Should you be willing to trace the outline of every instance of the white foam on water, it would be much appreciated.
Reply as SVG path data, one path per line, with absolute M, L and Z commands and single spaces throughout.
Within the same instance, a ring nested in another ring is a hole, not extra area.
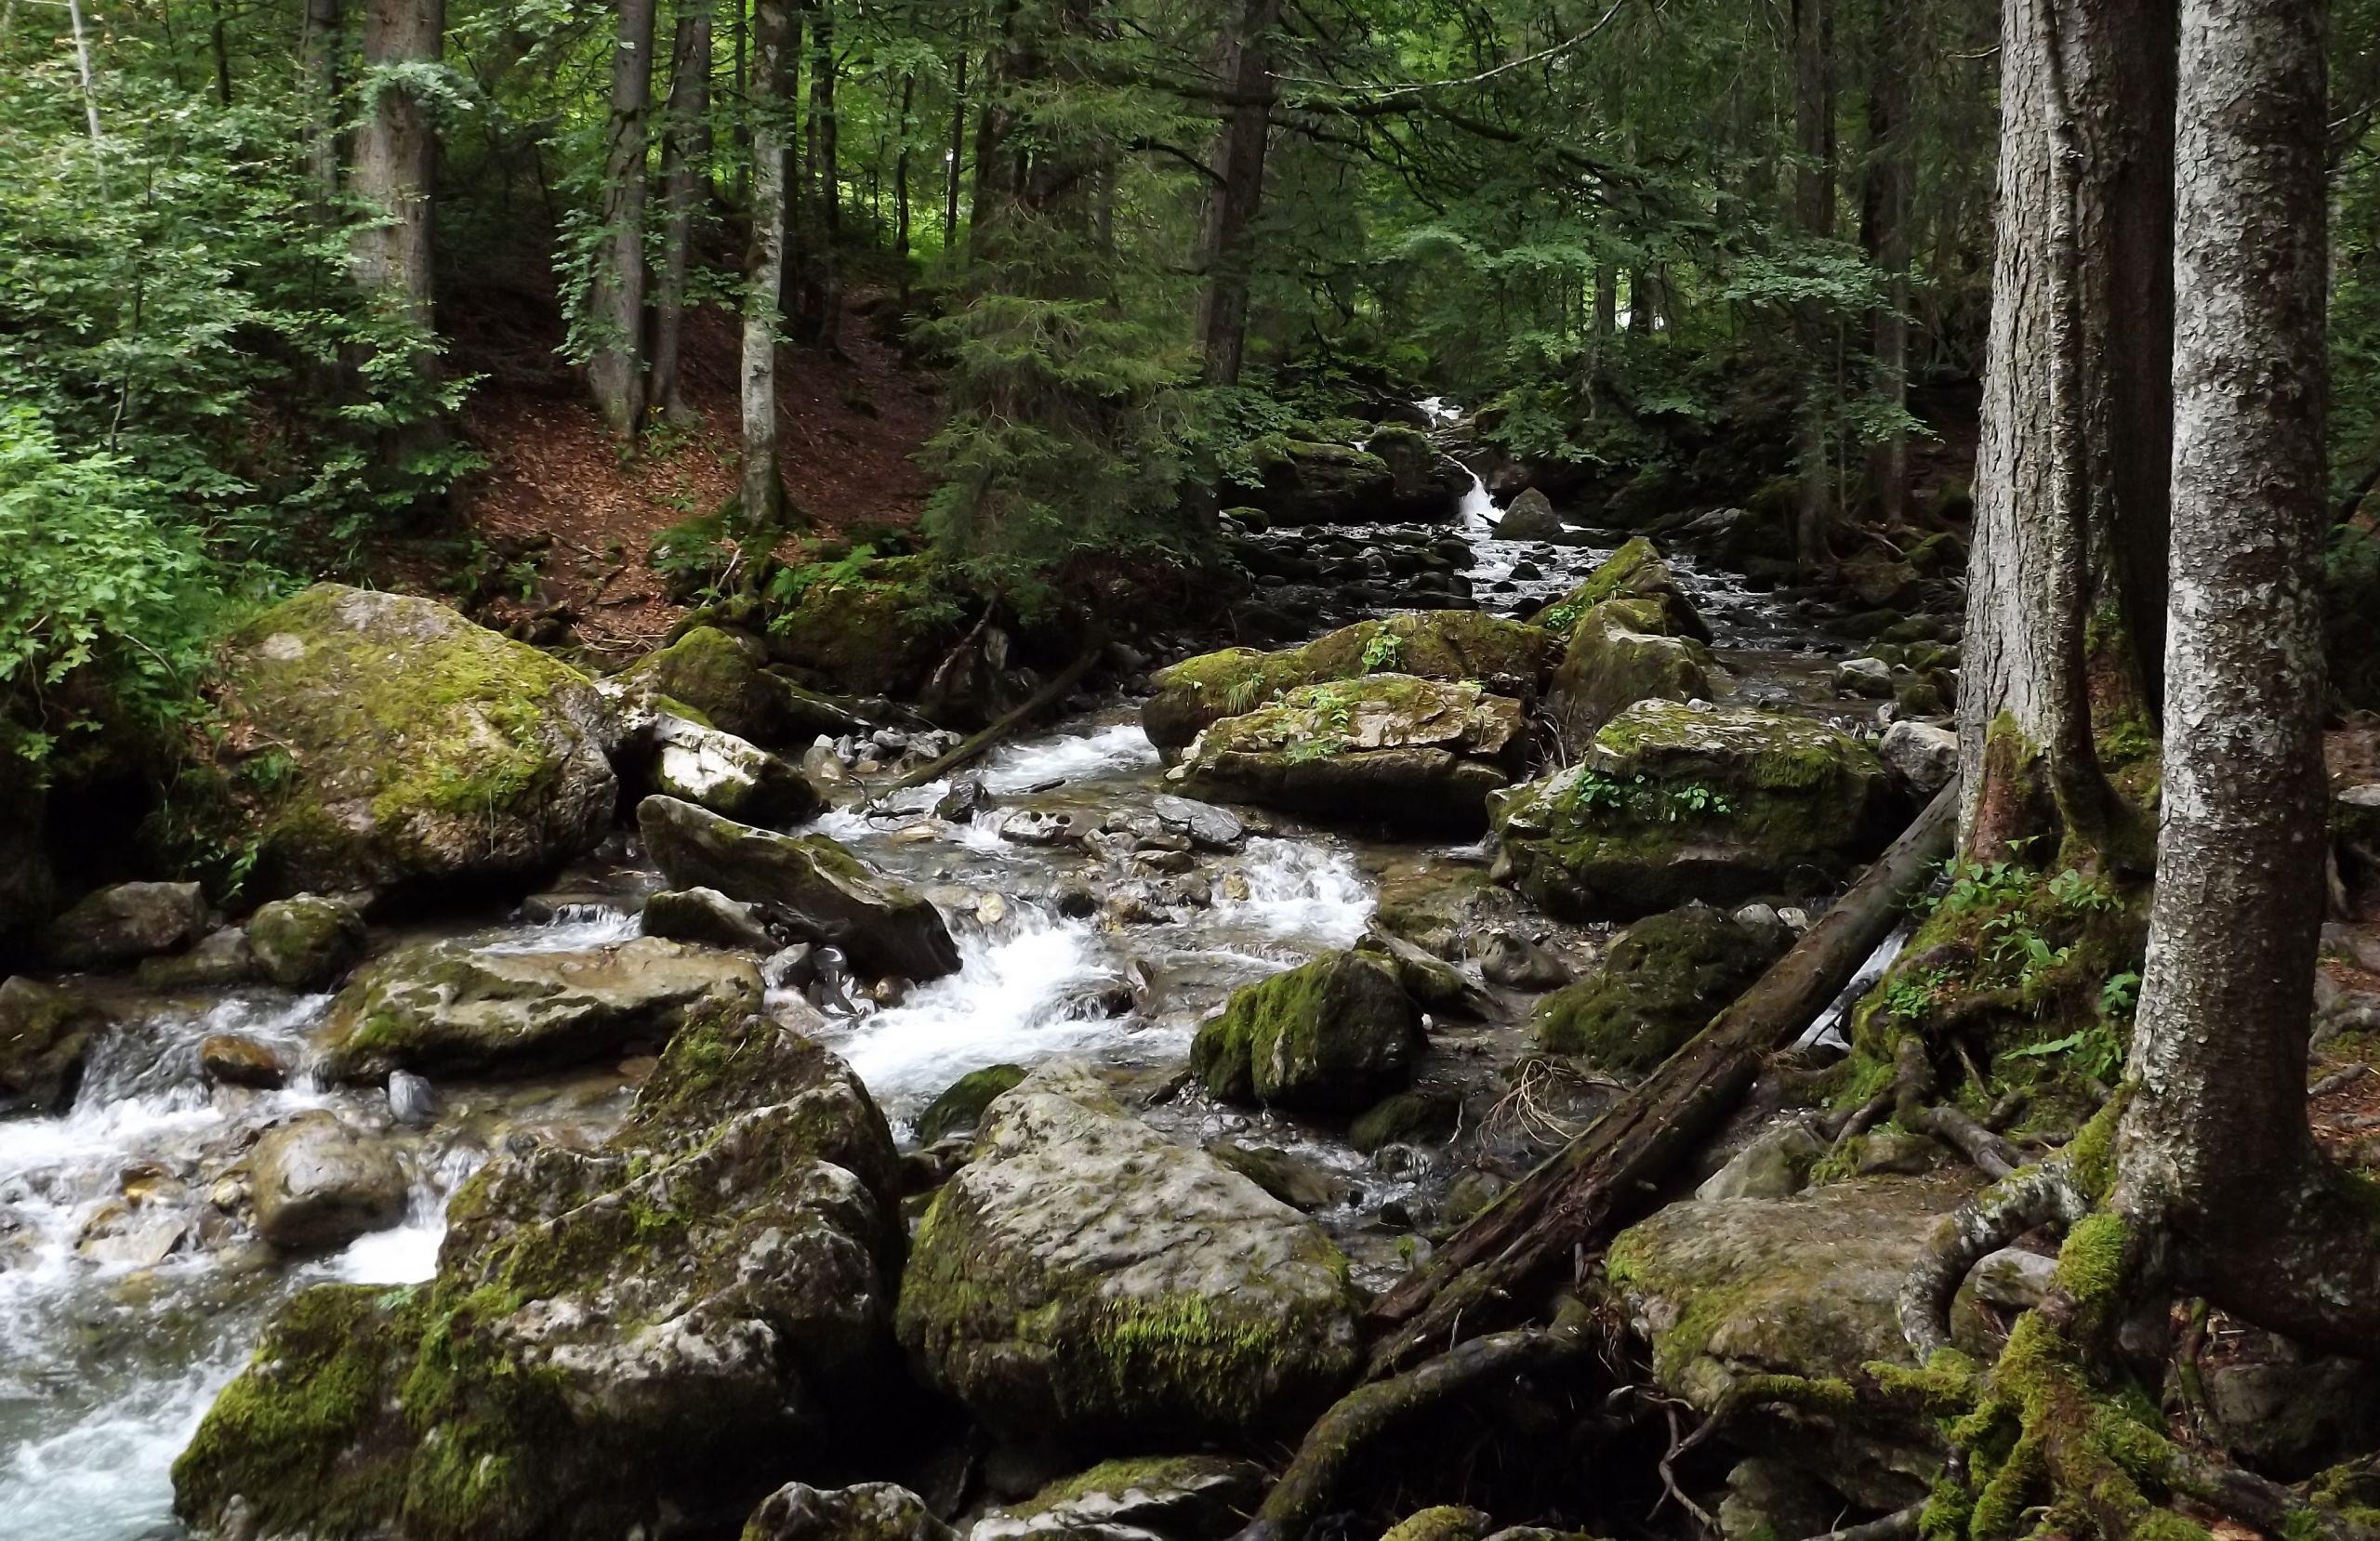
M 1123 723 L 1102 728 L 1083 735 L 1065 735 L 1010 746 L 995 753 L 985 762 L 981 774 L 985 788 L 995 794 L 1012 793 L 1052 780 L 1078 781 L 1156 768 L 1158 754 L 1137 723 Z
M 439 1247 L 446 1230 L 443 1216 L 434 1221 L 409 1220 L 393 1229 L 368 1233 L 352 1243 L 333 1259 L 329 1275 L 344 1283 L 398 1285 L 427 1282 L 435 1275 Z
M 119 1396 L 81 1412 L 54 1431 L 0 1453 L 0 1527 L 9 1534 L 49 1541 L 122 1541 L 181 1535 L 172 1518 L 170 1468 L 218 1393 L 247 1358 L 248 1345 L 243 1334 L 237 1343 L 219 1346 L 217 1356 L 172 1381 L 136 1381 Z
M 1347 852 L 1320 843 L 1260 836 L 1248 841 L 1246 871 L 1250 896 L 1245 901 L 1219 897 L 1215 907 L 1238 928 L 1251 929 L 1282 942 L 1322 948 L 1347 946 L 1364 935 L 1376 898 Z
M 626 942 L 641 935 L 641 916 L 627 910 L 588 902 L 561 905 L 554 918 L 539 926 L 509 930 L 502 938 L 486 942 L 480 950 L 490 953 L 526 954 L 582 951 Z

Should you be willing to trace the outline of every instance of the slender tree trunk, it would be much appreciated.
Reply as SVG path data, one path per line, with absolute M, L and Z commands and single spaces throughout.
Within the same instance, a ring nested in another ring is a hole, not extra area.
M 816 0 L 811 59 L 811 102 L 815 162 L 813 188 L 813 261 L 804 331 L 811 342 L 831 350 L 836 348 L 840 311 L 840 230 L 841 206 L 840 180 L 839 129 L 836 98 L 839 65 L 835 53 L 834 14 L 830 0 Z
M 1909 228 L 1913 137 L 1911 125 L 1913 18 L 1897 7 L 1879 7 L 1870 54 L 1869 148 L 1863 201 L 1862 243 L 1871 264 L 1885 275 L 1884 301 L 1870 317 L 1874 394 L 1893 408 L 1906 410 L 1908 376 Z M 1897 427 L 1868 450 L 1871 489 L 1879 511 L 1888 523 L 1900 521 L 1907 508 L 1909 468 L 1906 435 Z
M 2098 765 L 2094 732 L 2129 716 L 2154 718 L 2165 578 L 2165 491 L 2149 471 L 2170 440 L 2155 404 L 2170 401 L 2173 7 L 2157 0 L 2012 0 L 2003 10 L 2001 138 L 1991 313 L 1960 704 L 1966 794 L 1965 850 L 1981 859 L 2004 859 L 2008 838 L 2053 834 L 2060 820 L 2101 849 L 2138 836 Z
M 2169 1230 L 2182 1283 L 2256 1322 L 2310 1342 L 2360 1354 L 2380 1332 L 2380 1221 L 2318 1154 L 2305 1114 L 2307 1036 L 2322 903 L 2327 796 L 2320 735 L 2325 708 L 2320 588 L 2326 525 L 2323 428 L 2325 315 L 2324 61 L 2320 0 L 2184 0 L 2181 16 L 2172 533 L 2162 839 L 2132 1062 L 2135 1088 L 2119 1138 L 2119 1209 Z
M 426 338 L 433 329 L 432 227 L 436 137 L 421 99 L 402 82 L 388 82 L 375 91 L 357 131 L 350 185 L 355 195 L 379 217 L 354 235 L 350 268 L 357 286 L 382 307 L 415 325 Z M 365 69 L 436 64 L 443 52 L 443 0 L 366 0 L 362 45 Z M 434 358 L 425 348 L 416 361 L 425 373 L 433 367 Z
M 589 382 L 612 434 L 631 441 L 641 428 L 645 402 L 643 319 L 646 276 L 643 246 L 655 0 L 618 0 L 617 30 L 613 56 L 601 250 L 588 297 L 588 318 L 595 334 L 588 365 Z
M 298 51 L 299 92 L 305 106 L 308 180 L 313 185 L 318 210 L 327 217 L 337 194 L 339 182 L 338 104 L 342 13 L 341 0 L 305 0 Z
M 662 175 L 666 229 L 663 262 L 655 298 L 651 380 L 652 400 L 675 421 L 688 416 L 681 375 L 681 353 L 694 218 L 704 191 L 709 116 L 709 76 L 712 52 L 713 0 L 692 0 L 679 15 L 675 29 Z
M 231 72 L 229 54 L 227 26 L 219 0 L 210 0 L 210 46 L 214 66 L 218 104 L 227 109 L 232 105 L 233 99 Z
M 777 450 L 776 346 L 783 296 L 793 84 L 800 44 L 790 0 L 754 0 L 752 79 L 747 116 L 752 135 L 751 238 L 747 263 L 742 347 L 742 436 L 741 502 L 748 528 L 775 528 L 784 508 Z
M 1833 236 L 1836 191 L 1831 0 L 1792 0 L 1794 123 L 1796 143 L 1795 213 L 1802 232 L 1818 240 Z M 1797 560 L 1805 576 L 1818 576 L 1833 565 L 1829 542 L 1833 508 L 1833 488 L 1828 458 L 1829 428 L 1837 390 L 1828 322 L 1821 307 L 1805 303 L 1796 325 L 1805 377 L 1805 397 L 1797 417 L 1796 450 L 1800 480 L 1795 536 Z
M 1219 76 L 1229 83 L 1236 99 L 1222 136 L 1221 185 L 1210 192 L 1205 244 L 1209 283 L 1202 297 L 1203 374 L 1208 385 L 1236 385 L 1239 377 L 1245 350 L 1251 261 L 1248 230 L 1261 206 L 1274 86 L 1270 64 L 1269 35 L 1278 21 L 1282 0 L 1249 0 L 1236 29 L 1226 41 Z
M 1594 273 L 1592 328 L 1592 335 L 1598 339 L 1608 337 L 1616 329 L 1618 293 L 1618 273 L 1616 266 L 1606 261 L 1598 264 Z
M 910 180 L 912 122 L 916 78 L 913 72 L 904 75 L 900 106 L 899 142 L 894 163 L 896 238 L 895 243 L 900 302 L 906 310 L 909 291 L 912 217 Z
M 965 157 L 965 125 L 970 54 L 963 27 L 955 68 L 947 164 L 945 169 L 943 244 L 945 255 L 951 253 L 955 245 Z
M 734 99 L 737 104 L 732 129 L 736 168 L 735 197 L 739 205 L 748 197 L 750 189 L 751 149 L 750 129 L 750 78 L 748 65 L 749 0 L 734 0 L 732 21 L 734 84 Z

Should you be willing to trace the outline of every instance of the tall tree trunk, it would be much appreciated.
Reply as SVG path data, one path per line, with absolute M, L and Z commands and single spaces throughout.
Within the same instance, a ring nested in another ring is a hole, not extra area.
M 643 243 L 655 0 L 618 0 L 617 29 L 613 55 L 600 251 L 588 297 L 588 320 L 595 333 L 588 364 L 588 381 L 609 428 L 617 439 L 633 439 L 641 428 L 645 402 L 643 314 L 646 281 Z
M 2135 1087 L 2119 1138 L 2119 1206 L 2170 1230 L 2183 1284 L 2258 1323 L 2316 1343 L 2363 1353 L 2380 1331 L 2380 1226 L 2317 1152 L 2305 1113 L 2307 1038 L 2322 905 L 2327 794 L 2320 739 L 2325 705 L 2320 588 L 2326 528 L 2323 429 L 2326 281 L 2322 6 L 2316 0 L 2184 0 L 2182 17 L 2175 262 L 2175 428 L 2163 825 L 2148 954 L 2131 1061 Z
M 214 67 L 218 104 L 227 110 L 233 104 L 232 80 L 229 53 L 227 25 L 219 0 L 209 0 L 210 19 L 210 46 Z
M 1210 193 L 1205 244 L 1208 283 L 1202 297 L 1203 375 L 1209 385 L 1236 385 L 1239 379 L 1245 349 L 1251 260 L 1247 230 L 1261 206 L 1274 87 L 1268 37 L 1280 17 L 1281 0 L 1249 0 L 1238 25 L 1226 41 L 1220 76 L 1228 83 L 1235 98 L 1222 137 L 1221 184 Z
M 351 191 L 378 217 L 355 232 L 350 250 L 350 272 L 356 285 L 380 307 L 415 326 L 426 341 L 434 328 L 432 256 L 435 133 L 420 96 L 400 79 L 386 81 L 374 92 L 356 134 Z M 443 51 L 443 0 L 366 0 L 362 44 L 365 71 L 436 64 Z M 426 375 L 434 371 L 435 354 L 426 346 L 415 352 L 415 366 Z
M 748 65 L 748 51 L 750 6 L 747 0 L 734 0 L 732 20 L 734 99 L 738 106 L 733 120 L 732 133 L 736 168 L 734 189 L 736 201 L 740 205 L 748 198 L 750 190 L 751 148 L 750 143 L 750 76 Z
M 1594 272 L 1592 328 L 1593 336 L 1600 340 L 1612 335 L 1616 327 L 1618 291 L 1618 272 L 1615 264 L 1606 261 L 1598 264 Z
M 741 372 L 742 438 L 741 500 L 747 527 L 757 530 L 775 529 L 784 511 L 777 447 L 776 349 L 784 290 L 787 191 L 794 108 L 792 97 L 800 44 L 792 0 L 753 0 L 752 76 L 747 115 L 752 135 L 751 233 L 747 270 Z
M 689 0 L 676 20 L 662 172 L 665 221 L 664 257 L 655 297 L 651 381 L 652 400 L 674 421 L 688 416 L 681 375 L 681 353 L 694 219 L 706 186 L 705 166 L 709 138 L 709 97 L 714 0 Z
M 341 0 L 305 0 L 298 51 L 299 92 L 306 116 L 306 167 L 320 212 L 329 215 L 339 187 L 339 68 L 343 20 Z
M 1913 19 L 1897 7 L 1878 7 L 1871 48 L 1868 101 L 1869 149 L 1862 204 L 1862 244 L 1871 264 L 1886 276 L 1884 298 L 1870 317 L 1874 394 L 1894 409 L 1906 409 L 1908 375 L 1909 231 L 1913 136 L 1911 123 Z M 1907 436 L 1897 427 L 1868 451 L 1871 489 L 1878 509 L 1887 523 L 1901 520 L 1907 508 L 1909 472 Z
M 839 64 L 835 52 L 834 13 L 831 0 L 817 0 L 811 66 L 811 102 L 815 128 L 814 217 L 811 223 L 815 246 L 806 333 L 816 345 L 831 349 L 835 349 L 840 311 L 840 230 L 841 210 L 839 148 L 840 128 L 836 102 Z
M 948 153 L 945 188 L 943 245 L 945 256 L 952 252 L 955 244 L 965 159 L 965 125 L 970 57 L 964 25 L 955 67 Z
M 2060 821 L 2095 846 L 2136 845 L 2144 834 L 2106 784 L 2094 734 L 2126 717 L 2154 718 L 2162 649 L 2166 496 L 2160 472 L 2170 433 L 2158 420 L 2170 397 L 2173 7 L 2157 0 L 2012 0 L 2003 10 L 2001 144 L 1991 319 L 1976 488 L 1977 511 L 1959 703 L 1966 793 L 1965 850 L 1985 860 L 2006 857 L 2008 838 L 2049 835 Z
M 1833 236 L 1836 191 L 1831 0 L 1792 0 L 1796 220 L 1803 233 L 1818 240 Z M 1830 326 L 1822 307 L 1805 302 L 1795 323 L 1805 378 L 1804 399 L 1797 417 L 1796 450 L 1800 480 L 1795 536 L 1797 561 L 1805 577 L 1821 573 L 1832 566 L 1829 541 L 1833 507 L 1833 489 L 1829 462 L 1829 428 L 1837 391 Z

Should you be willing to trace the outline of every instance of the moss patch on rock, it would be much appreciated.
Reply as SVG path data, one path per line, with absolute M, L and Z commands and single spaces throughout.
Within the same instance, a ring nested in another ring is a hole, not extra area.
M 1235 992 L 1222 1014 L 1201 1026 L 1191 1048 L 1191 1069 L 1209 1094 L 1221 1099 L 1327 1111 L 1355 1111 L 1396 1088 L 1423 1043 L 1419 1008 L 1388 967 L 1362 954 L 1329 953 L 1298 968 Z
M 1593 605 L 1570 631 L 1567 646 L 1548 691 L 1547 714 L 1567 754 L 1576 756 L 1601 727 L 1639 700 L 1659 699 L 1683 702 L 1712 696 L 1714 662 L 1703 641 L 1676 632 L 1672 609 L 1655 598 L 1619 598 Z
M 1670 1056 L 1779 956 L 1789 940 L 1782 926 L 1750 926 L 1708 906 L 1695 905 L 1642 919 L 1616 942 L 1593 976 L 1554 992 L 1538 1004 L 1531 1025 L 1539 1043 L 1551 1051 L 1584 1056 L 1601 1069 L 1629 1073 L 1649 1071 Z
M 1531 623 L 1566 639 L 1594 608 L 1613 599 L 1650 600 L 1661 615 L 1660 634 L 1691 639 L 1707 644 L 1711 639 L 1710 629 L 1676 581 L 1675 575 L 1650 539 L 1640 535 L 1628 541 L 1582 582 L 1535 615 Z
M 937 1095 L 917 1118 L 914 1130 L 920 1144 L 932 1144 L 949 1134 L 976 1126 L 990 1102 L 1020 1083 L 1027 1073 L 1022 1066 L 1000 1063 L 967 1073 Z

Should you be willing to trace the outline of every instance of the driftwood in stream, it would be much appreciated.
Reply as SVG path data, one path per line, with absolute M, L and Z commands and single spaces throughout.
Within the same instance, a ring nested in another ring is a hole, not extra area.
M 984 754 L 1064 697 L 1080 680 L 1099 656 L 1103 646 L 1095 639 L 1080 655 L 1025 702 L 945 754 L 900 776 L 886 788 L 889 793 L 906 790 L 934 781 Z
M 1509 1321 L 1527 1301 L 1526 1291 L 1584 1248 L 1593 1248 L 1729 1115 L 1755 1079 L 1765 1056 L 1788 1046 L 1850 981 L 1950 849 L 1958 810 L 1958 784 L 1954 780 L 1816 925 L 1750 989 L 1559 1153 L 1540 1166 L 1465 1226 L 1374 1306 L 1367 1324 L 1374 1346 L 1369 1374 L 1381 1377 Z

